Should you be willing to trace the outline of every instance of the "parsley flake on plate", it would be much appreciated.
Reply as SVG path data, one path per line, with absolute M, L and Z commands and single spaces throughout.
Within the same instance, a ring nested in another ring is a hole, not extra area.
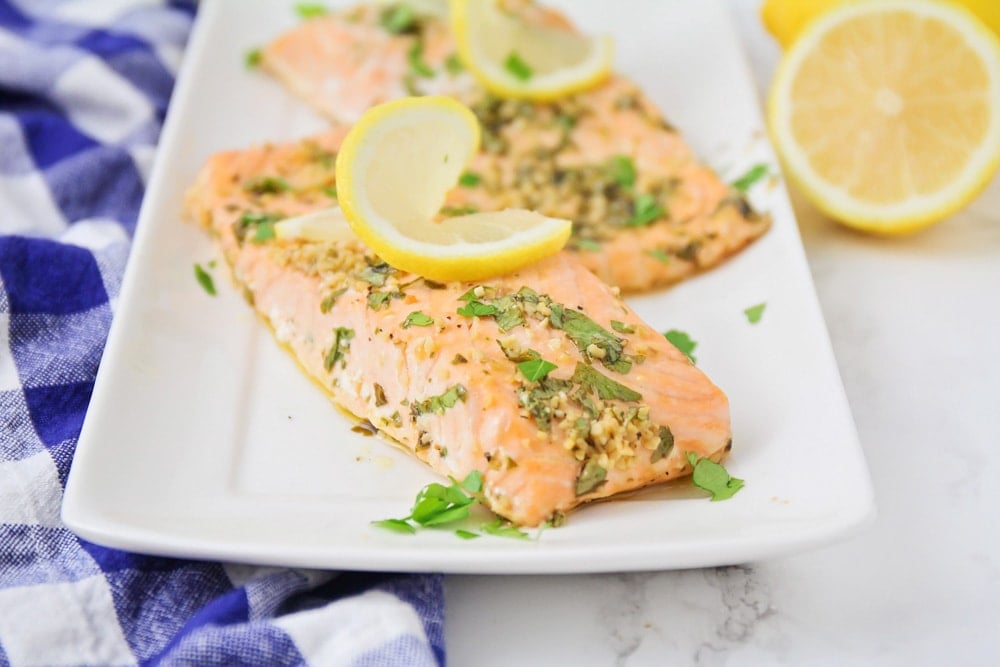
M 743 311 L 749 323 L 754 324 L 758 323 L 761 319 L 766 307 L 766 303 L 761 303 L 747 308 Z
M 529 381 L 534 382 L 543 379 L 553 370 L 557 369 L 557 365 L 540 358 L 536 359 L 530 359 L 517 364 L 518 369 Z
M 217 294 L 212 276 L 199 264 L 195 262 L 194 267 L 194 272 L 196 279 L 199 284 L 209 295 L 214 296 Z
M 705 458 L 699 458 L 695 453 L 686 452 L 687 461 L 694 467 L 692 479 L 694 485 L 710 493 L 712 501 L 721 501 L 732 497 L 745 485 L 744 480 L 731 477 L 726 469 L 720 464 Z
M 760 163 L 755 165 L 732 183 L 732 187 L 737 190 L 745 193 L 755 184 L 769 174 L 770 170 L 767 164 Z

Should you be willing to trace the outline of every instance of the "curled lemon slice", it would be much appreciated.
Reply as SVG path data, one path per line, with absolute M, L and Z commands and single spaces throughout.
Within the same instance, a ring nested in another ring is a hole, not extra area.
M 786 53 L 773 82 L 768 107 L 768 125 L 787 172 L 817 206 L 836 219 L 862 230 L 891 234 L 911 231 L 941 220 L 969 203 L 988 182 L 1000 163 L 1000 39 L 960 6 L 928 0 L 878 0 L 845 4 L 811 22 Z
M 337 206 L 312 212 L 299 216 L 284 219 L 274 224 L 275 238 L 286 240 L 303 240 L 313 242 L 331 242 L 355 239 L 357 238 L 351 229 L 341 209 Z
M 462 172 L 480 145 L 480 126 L 472 111 L 451 98 L 431 96 L 398 99 L 369 109 L 347 135 L 337 156 L 336 175 L 339 202 L 350 228 L 368 246 L 392 266 L 439 281 L 476 280 L 507 273 L 560 251 L 570 235 L 571 222 L 520 209 L 468 214 L 438 220 L 447 192 L 455 187 Z
M 450 11 L 453 32 L 463 64 L 484 87 L 499 96 L 544 100 L 550 100 L 597 85 L 610 75 L 613 61 L 613 42 L 609 36 L 591 37 L 577 34 L 570 31 L 526 22 L 504 11 L 495 0 L 451 0 Z

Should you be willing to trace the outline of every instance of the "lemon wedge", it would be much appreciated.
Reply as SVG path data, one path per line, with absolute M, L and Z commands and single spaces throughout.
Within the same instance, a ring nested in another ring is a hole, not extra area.
M 330 208 L 323 209 L 302 215 L 284 219 L 273 224 L 276 238 L 284 240 L 301 240 L 313 242 L 331 242 L 355 239 L 358 238 L 351 229 L 341 209 L 337 205 Z
M 463 64 L 484 87 L 499 96 L 543 100 L 550 100 L 597 85 L 610 75 L 613 61 L 613 42 L 609 36 L 590 37 L 542 25 L 529 24 L 506 12 L 493 0 L 451 0 L 450 9 L 452 28 Z
M 517 209 L 469 214 L 438 220 L 440 208 L 480 145 L 480 126 L 474 114 L 459 102 L 444 96 L 402 98 L 369 109 L 346 136 L 336 159 L 337 198 L 350 227 L 365 244 L 394 267 L 440 281 L 475 280 L 508 273 L 559 251 L 569 238 L 571 221 L 546 217 L 531 211 Z
M 768 105 L 768 125 L 787 172 L 818 207 L 836 219 L 863 230 L 884 233 L 910 232 L 940 220 L 965 206 L 985 187 L 1000 163 L 1000 41 L 985 25 L 959 6 L 930 0 L 878 0 L 841 5 L 808 25 L 783 58 L 773 82 Z

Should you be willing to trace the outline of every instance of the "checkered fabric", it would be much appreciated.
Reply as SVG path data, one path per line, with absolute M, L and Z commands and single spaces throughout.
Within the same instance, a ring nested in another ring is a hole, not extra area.
M 373 575 L 254 567 L 143 556 L 105 548 L 78 538 L 61 524 L 59 514 L 62 493 L 114 309 L 147 172 L 194 12 L 193 4 L 151 0 L 0 0 L 0 666 L 176 664 L 219 665 L 434 665 L 443 663 L 443 597 L 440 577 Z

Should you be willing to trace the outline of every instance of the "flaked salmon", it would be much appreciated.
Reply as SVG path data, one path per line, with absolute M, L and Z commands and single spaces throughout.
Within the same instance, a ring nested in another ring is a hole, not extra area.
M 334 130 L 312 142 L 221 153 L 207 161 L 186 201 L 189 215 L 214 235 L 248 299 L 310 376 L 327 389 L 336 405 L 369 422 L 442 474 L 462 479 L 474 470 L 482 472 L 484 502 L 496 513 L 520 525 L 532 526 L 555 519 L 582 503 L 676 478 L 692 471 L 686 452 L 718 461 L 732 446 L 727 396 L 660 334 L 641 321 L 615 289 L 601 282 L 571 253 L 564 252 L 512 274 L 479 283 L 437 283 L 392 269 L 357 241 L 311 242 L 275 238 L 271 225 L 278 219 L 327 206 L 335 194 L 333 162 L 343 131 Z
M 698 160 L 679 134 L 635 83 L 616 75 L 599 87 L 552 102 L 540 103 L 501 99 L 487 93 L 460 67 L 446 20 L 425 18 L 395 32 L 386 27 L 385 10 L 365 5 L 305 22 L 272 42 L 262 52 L 262 65 L 332 121 L 351 123 L 371 105 L 410 94 L 447 94 L 468 104 L 483 125 L 483 145 L 460 189 L 452 193 L 443 214 L 522 207 L 575 222 L 569 250 L 601 279 L 626 291 L 641 291 L 675 283 L 697 272 L 714 267 L 768 231 L 770 218 L 754 211 L 745 198 Z M 534 21 L 570 28 L 564 16 L 534 4 L 516 3 Z

